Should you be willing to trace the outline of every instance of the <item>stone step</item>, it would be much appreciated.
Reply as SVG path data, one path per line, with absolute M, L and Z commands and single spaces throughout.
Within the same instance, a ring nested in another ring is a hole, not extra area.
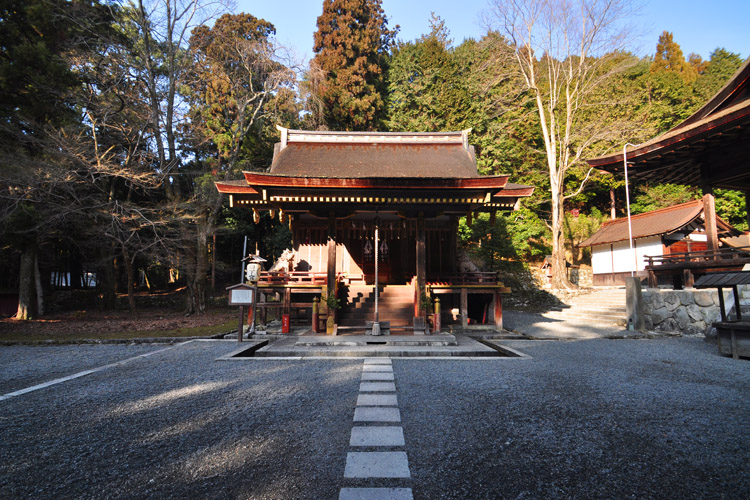
M 568 314 L 550 313 L 543 313 L 544 318 L 555 319 L 566 321 L 584 323 L 591 322 L 589 323 L 606 324 L 621 324 L 623 325 L 627 323 L 627 319 L 625 316 L 580 314 L 572 313 Z
M 452 346 L 459 345 L 454 335 L 442 335 L 423 335 L 419 336 L 407 335 L 402 336 L 386 335 L 377 336 L 369 335 L 322 336 L 304 336 L 297 339 L 295 346 L 316 347 L 353 346 L 381 345 L 390 346 Z

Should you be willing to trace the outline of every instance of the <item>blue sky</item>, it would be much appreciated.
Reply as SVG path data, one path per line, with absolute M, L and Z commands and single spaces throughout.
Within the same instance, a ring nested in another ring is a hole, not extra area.
M 659 34 L 664 30 L 671 31 L 685 54 L 696 53 L 707 59 L 712 51 L 718 47 L 723 47 L 746 58 L 750 55 L 750 0 L 641 0 L 641 14 L 633 19 L 641 36 L 633 40 L 631 50 L 641 55 L 653 54 Z M 456 45 L 466 38 L 480 38 L 484 32 L 479 15 L 488 7 L 488 0 L 383 0 L 382 4 L 391 26 L 400 25 L 399 39 L 414 40 L 429 30 L 430 11 L 434 12 L 444 19 Z M 293 48 L 298 57 L 308 59 L 312 56 L 313 34 L 316 28 L 316 21 L 322 10 L 323 0 L 284 0 L 276 2 L 265 0 L 237 0 L 236 12 L 246 12 L 271 22 L 277 27 L 277 41 Z

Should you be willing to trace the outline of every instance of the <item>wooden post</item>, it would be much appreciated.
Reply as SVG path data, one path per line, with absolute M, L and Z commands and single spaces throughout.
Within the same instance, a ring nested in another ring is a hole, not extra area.
M 496 331 L 503 331 L 502 306 L 502 298 L 500 290 L 496 289 L 494 293 L 494 322 Z
M 422 301 L 421 299 L 426 283 L 426 258 L 425 235 L 425 227 L 424 214 L 423 212 L 419 212 L 417 220 L 416 249 L 416 264 L 417 286 L 417 298 L 418 316 L 422 317 L 423 311 Z
M 238 342 L 242 342 L 244 321 L 244 310 L 243 306 L 239 306 L 239 315 L 238 336 Z
M 318 333 L 319 326 L 318 321 L 319 323 L 319 300 L 317 296 L 313 298 L 312 315 L 312 333 Z
M 260 314 L 260 323 L 264 328 L 267 324 L 267 307 L 262 306 Z M 267 294 L 259 291 L 258 294 L 258 300 L 264 305 L 267 301 Z
M 327 285 L 330 290 L 335 290 L 334 286 L 336 277 L 336 219 L 335 212 L 331 211 L 329 214 L 328 225 L 327 246 L 328 244 L 327 273 Z
M 723 294 L 723 289 L 720 287 L 718 287 L 718 292 L 722 322 L 726 322 L 727 318 Z
M 463 287 L 462 286 L 460 294 L 460 305 L 461 323 L 462 329 L 468 329 L 468 293 L 467 288 Z
M 694 276 L 690 269 L 686 268 L 683 271 L 683 287 L 686 288 L 693 288 L 694 282 Z
M 441 305 L 439 297 L 436 297 L 434 301 L 433 327 L 435 334 L 440 334 L 442 329 L 441 320 Z
M 710 193 L 703 195 L 703 207 L 705 222 L 705 228 L 707 239 L 707 246 L 709 251 L 716 252 L 718 249 L 718 237 L 716 221 L 715 202 L 714 195 Z M 703 192 L 706 192 L 705 187 Z
M 746 216 L 749 229 L 750 227 L 750 190 L 746 190 L 748 191 L 745 191 L 746 214 Z
M 739 297 L 738 289 L 738 285 L 733 285 L 733 294 L 734 298 L 735 306 L 737 321 L 741 321 L 742 320 L 741 311 L 741 305 Z
M 291 289 L 289 288 L 285 288 L 284 291 L 283 314 L 289 315 L 291 319 L 290 313 L 291 315 Z

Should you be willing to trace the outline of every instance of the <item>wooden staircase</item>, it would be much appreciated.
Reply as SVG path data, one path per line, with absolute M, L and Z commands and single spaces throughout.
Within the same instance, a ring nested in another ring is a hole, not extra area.
M 414 309 L 413 301 L 414 289 L 413 285 L 381 285 L 378 302 L 379 316 L 379 321 L 390 321 L 392 327 L 411 326 L 413 321 Z M 346 301 L 342 295 L 342 308 L 339 312 L 338 324 L 342 326 L 364 326 L 366 321 L 374 321 L 375 301 L 374 286 L 349 285 L 347 292 Z

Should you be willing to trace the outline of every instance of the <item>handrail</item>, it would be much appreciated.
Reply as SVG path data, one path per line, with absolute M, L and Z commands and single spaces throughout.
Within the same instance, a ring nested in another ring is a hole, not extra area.
M 326 285 L 327 281 L 327 273 L 319 272 L 304 272 L 300 271 L 290 272 L 279 272 L 261 271 L 258 281 L 258 285 L 264 286 L 275 285 L 279 286 L 286 285 Z
M 466 285 L 497 284 L 498 278 L 497 272 L 461 272 L 457 273 L 444 273 L 434 276 L 428 276 L 427 281 L 431 283 L 445 283 L 453 285 Z
M 676 265 L 689 262 L 709 262 L 744 259 L 750 257 L 750 246 L 744 247 L 730 247 L 713 250 L 685 252 L 659 256 L 644 256 L 644 260 L 647 264 L 647 268 L 668 264 L 672 264 Z

